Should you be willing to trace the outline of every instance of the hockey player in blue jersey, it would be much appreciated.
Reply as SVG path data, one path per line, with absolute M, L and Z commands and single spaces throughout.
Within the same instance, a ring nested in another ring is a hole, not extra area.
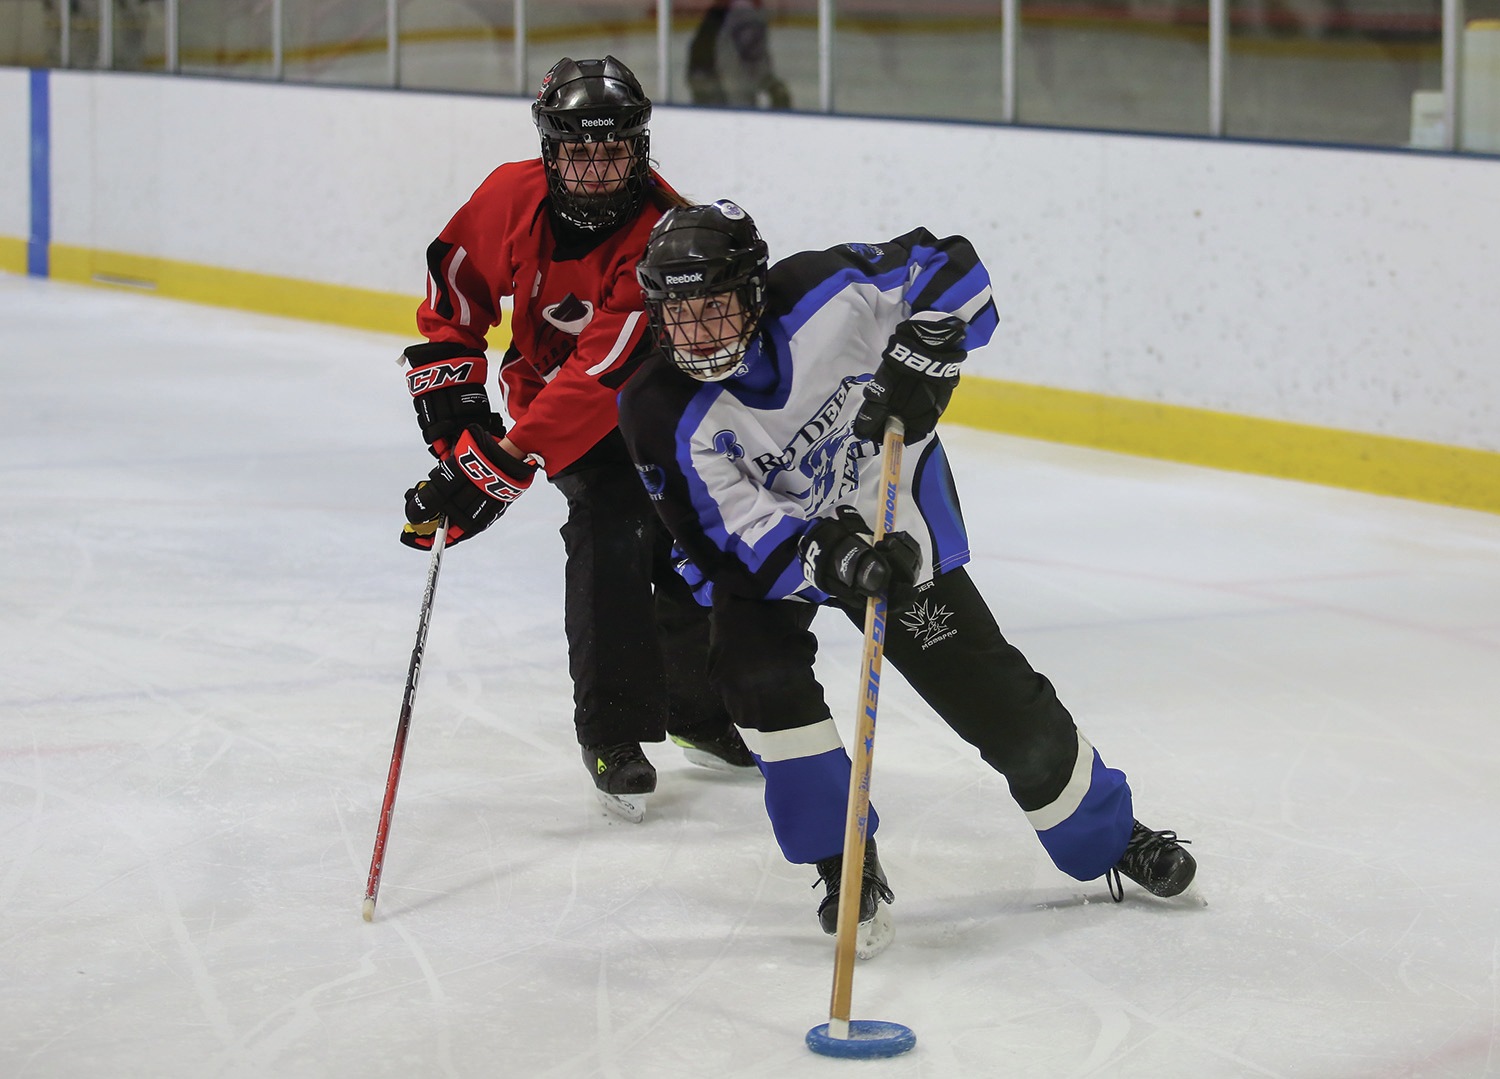
M 637 271 L 660 348 L 621 392 L 620 426 L 654 506 L 686 557 L 680 568 L 712 611 L 710 672 L 765 777 L 767 811 L 782 852 L 791 862 L 814 864 L 826 890 L 817 913 L 825 933 L 835 932 L 850 762 L 812 669 L 817 641 L 809 627 L 820 606 L 835 606 L 861 626 L 867 596 L 888 595 L 885 655 L 940 717 L 1000 773 L 1056 866 L 1081 881 L 1106 876 L 1117 900 L 1122 874 L 1158 897 L 1178 895 L 1192 882 L 1196 864 L 1171 831 L 1151 831 L 1135 820 L 1129 784 L 1083 736 L 1049 682 L 1005 638 L 963 566 L 970 556 L 955 486 L 936 428 L 968 351 L 988 341 L 997 323 L 988 274 L 968 240 L 918 229 L 881 244 L 852 244 L 794 255 L 769 268 L 767 248 L 749 216 L 731 201 L 669 210 L 654 228 Z M 868 958 L 889 943 L 891 891 L 875 848 L 878 817 L 872 806 L 862 884 L 857 955 Z M 901 478 L 896 531 L 874 544 L 868 522 L 879 512 L 881 436 L 891 415 L 904 421 L 907 469 Z

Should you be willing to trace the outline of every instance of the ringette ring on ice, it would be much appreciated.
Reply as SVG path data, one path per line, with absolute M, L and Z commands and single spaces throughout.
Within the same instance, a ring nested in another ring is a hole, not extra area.
M 914 1030 L 899 1023 L 870 1020 L 851 1020 L 848 1025 L 849 1037 L 841 1038 L 831 1036 L 827 1022 L 813 1028 L 806 1035 L 806 1043 L 813 1052 L 827 1056 L 849 1058 L 880 1058 L 897 1056 L 911 1050 L 917 1044 Z

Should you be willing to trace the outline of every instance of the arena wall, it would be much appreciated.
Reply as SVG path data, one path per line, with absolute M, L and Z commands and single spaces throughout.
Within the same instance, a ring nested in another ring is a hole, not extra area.
M 775 256 L 849 240 L 880 241 L 917 226 L 969 235 L 990 266 L 1001 318 L 994 344 L 972 357 L 950 419 L 1016 433 L 1500 511 L 1500 310 L 1488 288 L 1500 259 L 1500 161 L 1474 157 L 945 123 L 661 107 L 653 122 L 653 156 L 672 183 L 693 199 L 735 198 L 758 219 Z M 537 153 L 525 98 L 298 86 L 200 78 L 60 71 L 49 73 L 50 276 L 411 335 L 427 242 L 496 163 Z M 26 71 L 0 68 L 0 269 L 23 273 L 36 211 L 30 188 L 32 98 Z

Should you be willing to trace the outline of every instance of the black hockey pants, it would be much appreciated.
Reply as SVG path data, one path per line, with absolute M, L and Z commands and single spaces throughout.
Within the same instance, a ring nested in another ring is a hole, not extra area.
M 730 724 L 728 712 L 707 681 L 708 614 L 672 567 L 669 538 L 651 506 L 640 479 L 626 455 L 616 432 L 574 465 L 551 480 L 568 501 L 568 520 L 560 530 L 565 544 L 565 627 L 574 692 L 576 734 L 581 745 L 661 741 L 668 732 L 686 737 L 719 737 Z
M 1024 811 L 1050 805 L 1068 784 L 1080 746 L 1074 722 L 1051 685 L 1002 634 L 994 618 L 966 571 L 961 568 L 945 573 L 920 590 L 910 608 L 888 616 L 884 656 L 953 730 L 978 749 L 983 759 L 1007 779 L 1012 796 Z M 831 715 L 812 667 L 818 644 L 810 626 L 819 607 L 801 602 L 750 600 L 716 589 L 710 677 L 724 693 L 737 724 L 750 730 L 783 731 L 818 723 Z M 840 607 L 862 633 L 865 608 Z

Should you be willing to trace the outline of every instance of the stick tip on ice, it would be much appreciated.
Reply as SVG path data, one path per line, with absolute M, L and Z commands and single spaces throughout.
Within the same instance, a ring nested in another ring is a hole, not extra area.
M 373 921 L 375 906 L 375 899 L 368 897 L 363 900 L 362 911 L 363 920 L 367 922 Z

